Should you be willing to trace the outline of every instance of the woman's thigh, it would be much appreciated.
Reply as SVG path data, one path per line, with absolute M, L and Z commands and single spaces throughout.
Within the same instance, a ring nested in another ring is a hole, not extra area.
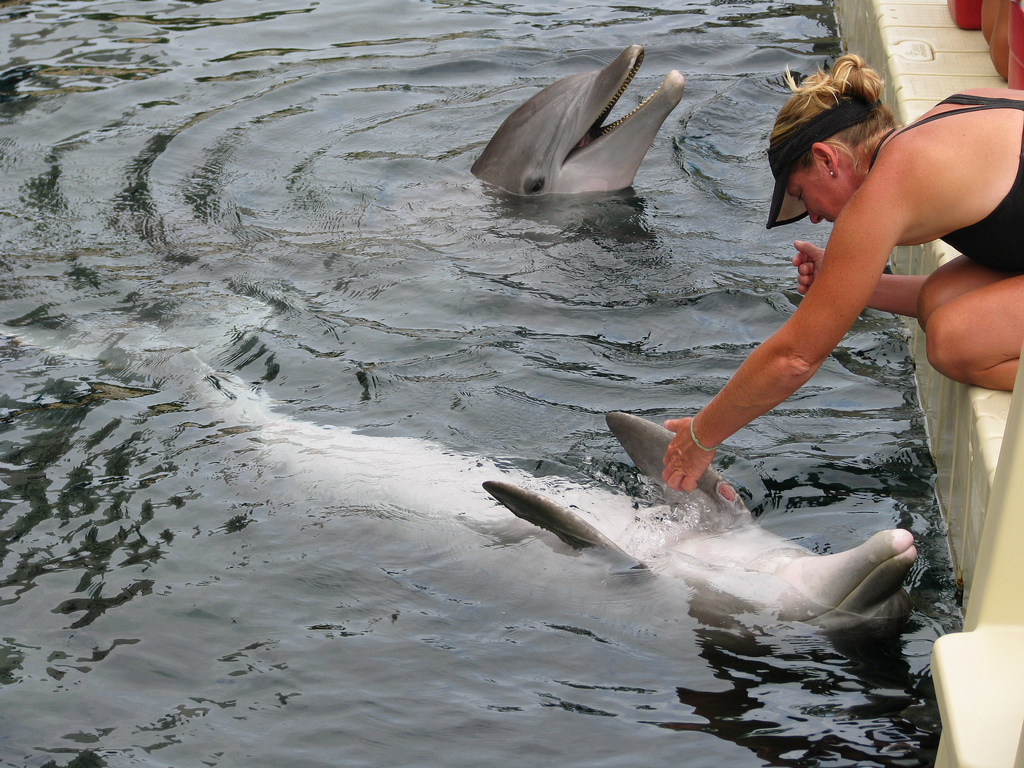
M 923 328 L 927 329 L 927 322 L 932 313 L 941 306 L 964 295 L 993 284 L 1012 278 L 1015 274 L 989 268 L 978 264 L 962 255 L 936 269 L 923 284 L 918 299 L 918 318 Z
M 996 389 L 1012 389 L 1018 361 L 1024 341 L 1024 276 L 995 271 L 969 263 L 966 268 L 955 261 L 944 266 L 950 268 L 941 274 L 929 293 L 925 296 L 931 277 L 925 284 L 918 304 L 928 312 L 920 318 L 926 334 L 929 361 L 936 369 L 955 380 Z

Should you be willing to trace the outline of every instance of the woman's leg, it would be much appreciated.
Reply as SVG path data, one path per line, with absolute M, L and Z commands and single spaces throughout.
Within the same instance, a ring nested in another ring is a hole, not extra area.
M 929 363 L 939 372 L 956 381 L 999 390 L 1012 390 L 1024 339 L 1024 275 L 988 269 L 962 256 L 938 268 L 925 282 L 919 295 L 918 318 L 925 331 Z

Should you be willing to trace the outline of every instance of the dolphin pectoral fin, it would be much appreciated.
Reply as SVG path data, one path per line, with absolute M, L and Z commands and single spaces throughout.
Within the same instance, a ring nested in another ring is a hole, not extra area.
M 607 425 L 637 467 L 646 476 L 657 482 L 661 482 L 661 474 L 664 468 L 663 459 L 674 434 L 661 426 L 645 419 L 622 412 L 610 412 L 605 417 Z
M 668 487 L 661 477 L 664 467 L 664 456 L 675 434 L 661 426 L 645 419 L 622 412 L 611 412 L 606 414 L 606 423 L 626 452 L 640 471 L 658 486 L 666 503 L 671 504 L 684 504 L 696 494 L 703 494 L 711 503 L 709 510 L 714 512 L 715 519 L 706 519 L 702 522 L 711 528 L 723 530 L 751 522 L 751 516 L 736 492 L 718 471 L 710 466 L 699 479 L 694 493 L 678 492 Z
M 484 489 L 518 517 L 553 533 L 564 542 L 577 549 L 595 547 L 610 550 L 636 562 L 616 544 L 577 514 L 541 495 L 508 483 L 497 481 L 488 481 L 483 483 Z

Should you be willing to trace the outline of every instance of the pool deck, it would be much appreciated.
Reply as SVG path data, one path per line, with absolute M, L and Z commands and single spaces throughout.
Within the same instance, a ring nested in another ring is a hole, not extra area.
M 934 371 L 927 362 L 923 335 L 915 323 L 910 326 L 919 394 L 937 470 L 936 493 L 947 523 L 950 548 L 958 581 L 964 586 L 965 631 L 938 639 L 931 662 L 944 727 L 936 767 L 1024 768 L 1024 516 L 1024 384 L 1021 376 L 1012 395 L 954 383 Z M 982 32 L 958 29 L 944 0 L 835 0 L 845 49 L 862 55 L 886 78 L 885 98 L 903 124 L 917 118 L 950 93 L 973 88 L 1007 86 L 992 65 Z M 926 274 L 958 253 L 939 241 L 920 246 L 896 248 L 890 261 L 894 272 L 906 274 Z

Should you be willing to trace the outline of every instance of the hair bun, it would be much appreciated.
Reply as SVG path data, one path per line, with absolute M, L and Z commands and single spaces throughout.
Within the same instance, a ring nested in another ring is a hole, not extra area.
M 871 104 L 880 100 L 884 84 L 880 76 L 861 56 L 854 54 L 846 54 L 836 59 L 828 72 L 819 69 L 817 73 L 807 77 L 797 86 L 790 76 L 790 86 L 794 94 L 802 95 L 810 101 L 816 102 L 821 109 L 826 109 L 844 98 L 855 98 Z

